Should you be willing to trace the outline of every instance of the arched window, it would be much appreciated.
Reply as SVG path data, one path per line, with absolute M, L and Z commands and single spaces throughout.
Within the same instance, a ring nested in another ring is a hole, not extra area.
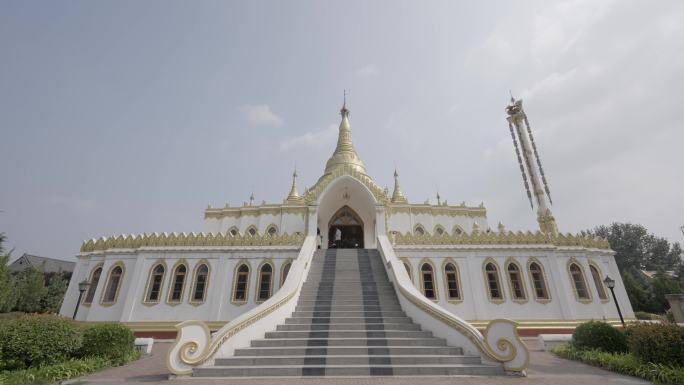
M 445 281 L 447 297 L 447 300 L 460 300 L 462 299 L 460 287 L 459 276 L 457 267 L 454 263 L 448 262 L 444 267 Z
M 534 290 L 536 300 L 545 300 L 549 299 L 548 290 L 542 267 L 537 262 L 533 262 L 529 264 L 529 270 L 530 276 Z
M 436 225 L 434 230 L 434 234 L 440 236 L 445 234 L 444 228 L 442 226 L 438 225 Z
M 490 300 L 502 300 L 504 299 L 497 267 L 494 263 L 490 262 L 485 265 L 485 275 L 487 282 L 487 286 Z
M 253 236 L 257 235 L 257 229 L 254 227 L 252 226 L 248 228 L 247 233 L 249 236 Z
M 523 301 L 526 300 L 526 294 L 522 277 L 521 270 L 518 265 L 514 262 L 510 262 L 507 267 L 508 276 L 512 297 L 513 300 Z
M 419 236 L 425 235 L 425 231 L 421 224 L 417 225 L 416 226 L 414 230 L 414 234 L 417 235 L 421 235 Z
M 406 270 L 408 275 L 411 280 L 411 282 L 413 282 L 413 278 L 411 266 L 407 261 L 403 261 L 403 264 Z
M 578 300 L 590 300 L 591 298 L 589 294 L 583 272 L 580 266 L 576 263 L 570 263 L 569 269 L 575 292 Z
M 434 277 L 434 270 L 431 264 L 427 263 L 423 263 L 421 267 L 421 279 L 422 283 L 423 293 L 428 299 L 436 300 L 437 298 Z
M 112 269 L 110 271 L 105 289 L 104 294 L 102 301 L 103 304 L 111 304 L 115 303 L 118 297 L 118 293 L 123 275 L 123 270 L 122 266 L 117 265 Z
M 168 302 L 181 302 L 183 295 L 187 272 L 187 268 L 184 264 L 180 264 L 174 269 L 170 292 Z
M 604 287 L 601 279 L 601 275 L 597 267 L 592 264 L 590 264 L 590 271 L 597 291 L 600 299 L 603 300 L 607 300 L 608 298 Z
M 239 233 L 238 229 L 234 227 L 229 230 L 229 234 L 232 236 L 237 236 Z
M 234 281 L 233 294 L 232 298 L 233 302 L 241 303 L 245 303 L 247 300 L 249 279 L 249 275 L 250 269 L 246 264 L 242 264 L 236 269 L 236 273 L 234 277 Z
M 272 293 L 273 273 L 273 266 L 269 263 L 264 263 L 259 270 L 259 274 L 258 281 L 257 285 L 258 289 L 256 301 L 261 302 L 265 301 L 270 297 Z
M 152 302 L 150 303 L 158 302 L 160 297 L 165 270 L 164 266 L 162 264 L 158 264 L 154 266 L 148 279 L 147 289 L 145 298 L 145 302 Z
M 459 226 L 457 224 L 454 228 L 454 235 L 462 235 L 464 232 L 462 228 Z
M 270 236 L 276 236 L 278 231 L 276 226 L 274 225 L 270 225 L 267 230 L 266 233 Z
M 196 303 L 202 303 L 205 301 L 206 297 L 208 283 L 209 269 L 207 264 L 201 262 L 195 269 L 195 275 L 194 280 L 193 291 L 191 299 L 191 302 Z
M 281 268 L 281 282 L 280 286 L 282 287 L 284 284 L 286 280 L 290 270 L 292 263 L 290 262 L 286 262 Z
M 91 304 L 94 298 L 95 292 L 97 288 L 102 271 L 102 266 L 95 268 L 91 274 L 90 283 L 89 287 L 83 302 L 85 304 Z

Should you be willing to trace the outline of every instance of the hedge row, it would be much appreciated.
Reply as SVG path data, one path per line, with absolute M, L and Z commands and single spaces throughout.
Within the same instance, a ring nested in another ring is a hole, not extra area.
M 118 323 L 106 323 L 90 325 L 85 328 L 69 319 L 53 315 L 27 315 L 21 317 L 0 322 L 0 370 L 18 370 L 50 365 L 60 364 L 71 359 L 87 357 L 101 357 L 115 365 L 121 365 L 129 360 L 137 354 L 133 343 L 134 339 L 132 331 L 128 328 Z
M 579 349 L 569 344 L 565 344 L 554 348 L 553 353 L 564 358 L 575 360 L 614 371 L 620 373 L 640 377 L 653 382 L 658 385 L 679 385 L 684 384 L 684 368 L 671 365 L 653 363 L 651 362 L 646 363 L 634 354 L 630 353 L 613 353 L 597 350 L 585 350 Z
M 47 365 L 21 370 L 0 372 L 0 384 L 5 385 L 45 385 L 68 379 L 79 377 L 96 371 L 103 368 L 110 366 L 111 362 L 107 359 L 102 357 L 87 357 L 79 359 L 71 359 L 59 364 Z

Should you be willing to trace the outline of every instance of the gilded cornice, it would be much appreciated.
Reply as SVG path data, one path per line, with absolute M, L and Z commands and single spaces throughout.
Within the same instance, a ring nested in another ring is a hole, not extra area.
M 307 204 L 315 204 L 320 195 L 323 191 L 331 182 L 340 177 L 346 175 L 350 176 L 356 179 L 366 186 L 371 192 L 378 203 L 385 204 L 390 200 L 386 191 L 375 183 L 369 176 L 361 172 L 356 168 L 347 164 L 336 166 L 332 172 L 324 174 L 316 183 L 316 184 L 307 190 L 304 195 L 304 198 Z
M 292 235 L 287 234 L 271 236 L 267 234 L 255 236 L 205 233 L 152 233 L 154 234 L 130 235 L 123 235 L 87 240 L 82 245 L 80 251 L 87 252 L 102 251 L 112 249 L 136 249 L 144 247 L 172 247 L 189 246 L 193 247 L 208 246 L 300 246 L 303 242 L 305 236 L 296 234 Z
M 538 231 L 534 233 L 528 231 L 524 233 L 520 231 L 516 233 L 512 232 L 502 233 L 495 232 L 472 234 L 451 235 L 447 234 L 441 235 L 434 235 L 428 234 L 422 235 L 404 234 L 398 233 L 392 235 L 395 245 L 498 245 L 523 244 L 544 244 L 558 246 L 576 246 L 588 248 L 605 249 L 611 249 L 608 241 L 602 238 L 588 236 L 568 234 L 559 234 L 555 237 L 542 233 Z
M 404 204 L 400 205 L 390 204 L 388 211 L 390 215 L 394 215 L 403 213 L 411 215 L 427 215 L 438 216 L 440 215 L 454 217 L 460 216 L 475 217 L 486 217 L 486 210 L 483 206 L 477 207 L 468 207 L 464 205 L 455 206 L 441 205 L 417 204 Z
M 307 212 L 307 208 L 305 206 L 297 205 L 286 205 L 269 204 L 265 205 L 255 206 L 235 207 L 213 208 L 207 208 L 205 211 L 205 219 L 209 218 L 220 219 L 229 217 L 238 218 L 245 216 L 277 215 L 292 214 L 305 216 Z

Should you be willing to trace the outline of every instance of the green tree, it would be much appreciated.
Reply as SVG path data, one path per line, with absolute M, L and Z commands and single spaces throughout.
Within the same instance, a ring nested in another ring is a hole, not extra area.
M 3 244 L 6 239 L 4 234 L 0 232 L 0 313 L 11 311 L 15 303 L 15 297 L 13 294 L 13 290 L 14 284 L 12 275 L 7 264 L 10 256 L 9 254 L 4 254 Z
M 46 288 L 46 292 L 41 302 L 41 311 L 46 312 L 51 312 L 55 313 L 59 311 L 67 288 L 67 282 L 61 274 L 52 274 L 48 280 L 48 284 Z
M 669 303 L 665 297 L 666 294 L 681 293 L 681 288 L 677 280 L 666 275 L 663 270 L 660 270 L 651 281 L 651 292 L 652 296 L 651 301 L 655 311 L 655 313 L 663 313 L 670 307 Z
M 638 280 L 629 271 L 622 274 L 623 283 L 629 299 L 634 311 L 646 311 L 651 312 L 651 307 L 649 303 L 649 289 Z
M 35 269 L 31 267 L 19 272 L 15 276 L 16 281 L 15 290 L 15 295 L 17 300 L 15 309 L 23 312 L 38 312 L 42 311 L 42 302 L 47 293 L 47 289 L 44 284 L 44 273 Z

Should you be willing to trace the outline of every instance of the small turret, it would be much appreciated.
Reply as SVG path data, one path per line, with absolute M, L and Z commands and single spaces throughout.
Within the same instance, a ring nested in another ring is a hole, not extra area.
M 300 195 L 297 188 L 296 181 L 296 180 L 298 176 L 297 172 L 295 167 L 295 169 L 292 176 L 292 182 L 291 189 L 286 199 L 285 198 L 285 203 L 296 204 L 298 204 L 303 203 L 304 199 Z
M 399 178 L 398 179 L 399 176 L 395 168 L 394 174 L 394 178 L 395 182 L 394 185 L 394 189 L 391 200 L 392 203 L 408 203 L 407 199 L 405 198 L 400 189 Z

